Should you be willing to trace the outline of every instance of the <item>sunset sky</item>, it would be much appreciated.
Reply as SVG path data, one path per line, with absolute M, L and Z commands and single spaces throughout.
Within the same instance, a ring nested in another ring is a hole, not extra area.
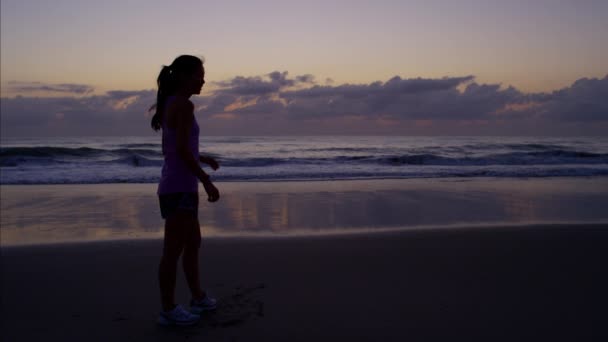
M 204 56 L 208 83 L 200 96 L 193 100 L 198 107 L 197 117 L 209 134 L 234 135 L 274 134 L 277 128 L 284 134 L 507 134 L 602 134 L 608 125 L 608 0 L 563 1 L 559 0 L 513 1 L 472 0 L 462 1 L 68 1 L 1 0 L 1 64 L 2 134 L 11 136 L 40 135 L 76 135 L 151 134 L 146 111 L 155 99 L 155 80 L 161 67 L 182 53 Z M 276 124 L 269 130 L 268 119 Z

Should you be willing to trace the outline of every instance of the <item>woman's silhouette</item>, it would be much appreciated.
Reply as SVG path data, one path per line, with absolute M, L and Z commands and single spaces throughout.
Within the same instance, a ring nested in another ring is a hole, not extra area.
M 213 202 L 219 200 L 219 192 L 210 180 L 208 175 L 201 169 L 199 162 L 206 163 L 215 170 L 220 166 L 212 157 L 199 156 L 199 128 L 194 113 L 194 106 L 189 99 L 193 94 L 199 94 L 205 82 L 203 62 L 198 57 L 183 55 L 176 58 L 171 65 L 163 67 L 157 79 L 158 89 L 156 104 L 151 108 L 156 110 L 151 123 L 153 130 L 162 130 L 162 148 L 164 160 L 158 192 L 161 214 L 165 221 L 163 252 L 159 267 L 159 281 L 161 296 L 162 310 L 159 315 L 158 323 L 164 325 L 189 325 L 197 323 L 202 311 L 216 309 L 216 300 L 210 297 L 202 290 L 199 278 L 198 259 L 201 237 L 198 215 L 198 180 L 202 183 L 208 196 L 208 201 Z M 192 296 L 190 312 L 174 302 L 177 262 L 183 251 L 183 268 Z

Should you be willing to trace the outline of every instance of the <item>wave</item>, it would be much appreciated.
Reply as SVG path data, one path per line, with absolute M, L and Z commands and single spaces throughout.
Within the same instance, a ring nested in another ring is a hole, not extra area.
M 313 148 L 301 149 L 300 151 L 323 152 L 351 152 L 360 153 L 365 152 L 372 153 L 376 152 L 380 153 L 386 150 L 385 149 L 373 147 L 330 147 L 326 148 Z
M 102 149 L 86 147 L 70 148 L 66 147 L 46 146 L 41 146 L 39 147 L 20 147 L 0 148 L 0 158 L 5 157 L 67 157 L 94 157 L 106 154 L 113 154 L 136 153 L 153 155 L 157 155 L 160 153 L 160 149 L 127 148 L 111 149 Z M 146 144 L 138 144 L 141 145 L 148 145 Z
M 137 167 L 159 167 L 163 165 L 163 159 L 153 159 L 144 157 L 139 155 L 134 154 L 126 157 L 108 161 L 105 163 L 118 164 L 123 164 L 132 166 Z
M 554 150 L 567 149 L 567 147 L 563 145 L 555 144 L 528 143 L 527 143 L 479 143 L 475 144 L 468 144 L 459 146 L 466 150 L 486 150 L 509 149 L 518 151 L 535 150 Z
M 233 167 L 259 167 L 289 164 L 304 164 L 308 165 L 315 164 L 326 165 L 346 163 L 361 164 L 374 164 L 392 166 L 423 165 L 434 166 L 473 166 L 496 165 L 548 165 L 571 164 L 608 164 L 608 154 L 603 154 L 578 151 L 555 150 L 547 151 L 519 152 L 497 154 L 475 157 L 450 157 L 429 153 L 389 155 L 369 155 L 341 156 L 322 158 L 262 158 L 222 159 L 222 165 Z
M 570 164 L 608 164 L 608 154 L 603 154 L 577 151 L 555 150 L 547 151 L 523 152 L 518 152 L 498 154 L 476 157 L 448 157 L 431 154 L 423 154 L 377 157 L 378 163 L 390 165 L 438 165 L 455 166 L 459 165 L 466 166 L 497 165 L 547 165 Z
M 162 157 L 160 150 L 136 148 L 100 149 L 96 148 L 84 147 L 73 148 L 52 146 L 42 146 L 38 147 L 20 147 L 0 148 L 0 167 L 12 167 L 31 164 L 38 165 L 42 165 L 72 163 L 76 164 L 81 163 L 89 163 L 98 161 L 102 161 L 118 157 L 118 160 L 133 160 L 139 158 L 150 157 L 154 157 L 158 158 Z
M 284 165 L 320 165 L 329 166 L 339 164 L 375 164 L 381 166 L 474 166 L 497 165 L 553 165 L 568 164 L 587 165 L 608 164 L 608 154 L 557 149 L 553 150 L 517 152 L 471 156 L 461 153 L 456 157 L 443 154 L 425 153 L 345 155 L 322 157 L 283 157 L 224 158 L 214 154 L 222 166 L 231 167 L 268 167 Z M 137 167 L 146 166 L 162 166 L 162 153 L 156 150 L 135 148 L 131 149 L 99 149 L 83 147 L 79 148 L 51 147 L 31 148 L 16 147 L 0 150 L 0 167 L 12 167 L 20 165 L 42 165 L 71 163 L 76 164 L 105 163 L 113 163 L 129 165 Z
M 13 157 L 46 157 L 67 156 L 76 157 L 93 156 L 106 151 L 106 150 L 85 147 L 73 148 L 46 146 L 39 147 L 22 147 L 0 148 L 0 158 Z
M 207 137 L 203 139 L 205 143 L 226 144 L 240 144 L 251 141 L 252 140 L 245 137 Z
M 161 144 L 159 143 L 132 143 L 128 144 L 122 144 L 118 146 L 120 146 L 126 148 L 161 148 Z
M 431 172 L 417 171 L 405 173 L 393 172 L 330 172 L 324 173 L 290 172 L 250 173 L 214 175 L 213 179 L 217 181 L 229 182 L 234 181 L 242 182 L 271 181 L 311 181 L 350 180 L 361 179 L 365 180 L 378 179 L 417 179 L 426 178 L 431 179 L 448 178 L 526 178 L 577 177 L 608 176 L 608 168 L 594 168 L 568 167 L 566 168 L 530 168 L 474 170 L 451 169 Z M 39 177 L 7 177 L 3 174 L 0 184 L 96 184 L 119 183 L 157 183 L 159 178 L 158 173 L 149 173 L 139 174 L 135 173 L 115 174 L 109 174 L 89 172 L 83 172 L 69 176 L 64 173 L 49 174 Z

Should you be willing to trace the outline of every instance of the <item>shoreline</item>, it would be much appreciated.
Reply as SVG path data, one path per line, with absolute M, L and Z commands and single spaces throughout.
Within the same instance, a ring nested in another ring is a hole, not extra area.
M 349 238 L 363 238 L 368 237 L 372 238 L 398 236 L 405 234 L 456 234 L 460 233 L 513 232 L 524 230 L 541 230 L 549 233 L 553 230 L 566 230 L 576 227 L 583 230 L 604 229 L 608 230 L 608 221 L 606 222 L 565 222 L 553 223 L 549 222 L 506 224 L 502 223 L 488 224 L 481 223 L 464 225 L 426 226 L 395 228 L 378 228 L 371 230 L 336 230 L 323 232 L 290 233 L 282 235 L 274 233 L 253 233 L 248 235 L 243 233 L 236 235 L 232 234 L 207 236 L 201 236 L 204 241 L 257 241 L 266 242 L 292 240 L 305 240 Z M 65 241 L 25 244 L 12 244 L 8 245 L 0 244 L 0 248 L 7 250 L 14 249 L 47 248 L 69 248 L 81 246 L 106 245 L 120 245 L 134 243 L 155 243 L 162 242 L 163 236 L 154 238 L 148 237 L 139 237 L 108 239 Z
M 544 179 L 540 180 L 478 179 L 409 180 L 273 182 L 217 182 L 222 197 L 218 203 L 208 204 L 200 188 L 199 219 L 204 237 L 275 236 L 292 235 L 296 236 L 365 233 L 419 229 L 452 228 L 478 226 L 486 227 L 558 224 L 608 224 L 608 213 L 604 210 L 608 204 L 608 177 L 589 179 Z M 163 234 L 163 221 L 160 217 L 156 195 L 156 184 L 99 184 L 95 185 L 57 185 L 35 186 L 10 185 L 0 187 L 0 224 L 2 228 L 2 246 L 23 245 L 102 240 L 159 239 Z
M 608 179 L 608 175 L 586 175 L 582 176 L 556 175 L 548 176 L 522 176 L 518 177 L 506 176 L 452 176 L 446 177 L 442 176 L 428 177 L 421 176 L 415 177 L 401 177 L 397 176 L 393 177 L 389 176 L 350 178 L 296 178 L 274 179 L 212 179 L 213 183 L 223 184 L 238 183 L 246 184 L 251 183 L 281 183 L 334 182 L 397 181 L 419 181 L 423 182 L 436 181 L 454 182 L 481 181 L 519 181 L 552 180 L 556 181 L 563 180 L 604 180 Z M 110 186 L 119 185 L 157 185 L 157 182 L 107 182 L 103 183 L 5 183 L 0 183 L 0 186 L 102 186 L 106 185 Z

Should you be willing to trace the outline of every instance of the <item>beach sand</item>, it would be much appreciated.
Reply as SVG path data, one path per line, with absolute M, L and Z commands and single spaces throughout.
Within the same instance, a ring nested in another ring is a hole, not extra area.
M 139 240 L 22 247 L 3 247 L 2 252 L 2 341 L 9 341 L 415 341 L 482 341 L 601 341 L 608 337 L 608 275 L 605 268 L 608 257 L 608 229 L 601 225 L 568 225 L 411 231 L 367 234 L 347 234 L 331 236 L 272 238 L 204 238 L 201 253 L 203 286 L 220 301 L 218 311 L 204 315 L 200 324 L 189 328 L 163 328 L 155 324 L 159 307 L 156 274 L 161 248 L 161 240 Z M 190 298 L 181 272 L 178 276 L 177 301 L 184 303 Z
M 202 225 L 201 274 L 204 287 L 221 301 L 217 312 L 204 315 L 200 324 L 189 328 L 162 328 L 155 323 L 160 308 L 157 269 L 162 243 L 162 226 L 153 184 L 1 186 L 1 341 L 474 341 L 605 341 L 608 337 L 608 231 L 607 190 L 608 178 L 583 179 L 384 180 L 364 181 L 218 183 L 223 199 L 213 205 L 202 201 L 199 216 Z M 189 293 L 180 269 L 176 296 L 179 303 L 188 303 Z

